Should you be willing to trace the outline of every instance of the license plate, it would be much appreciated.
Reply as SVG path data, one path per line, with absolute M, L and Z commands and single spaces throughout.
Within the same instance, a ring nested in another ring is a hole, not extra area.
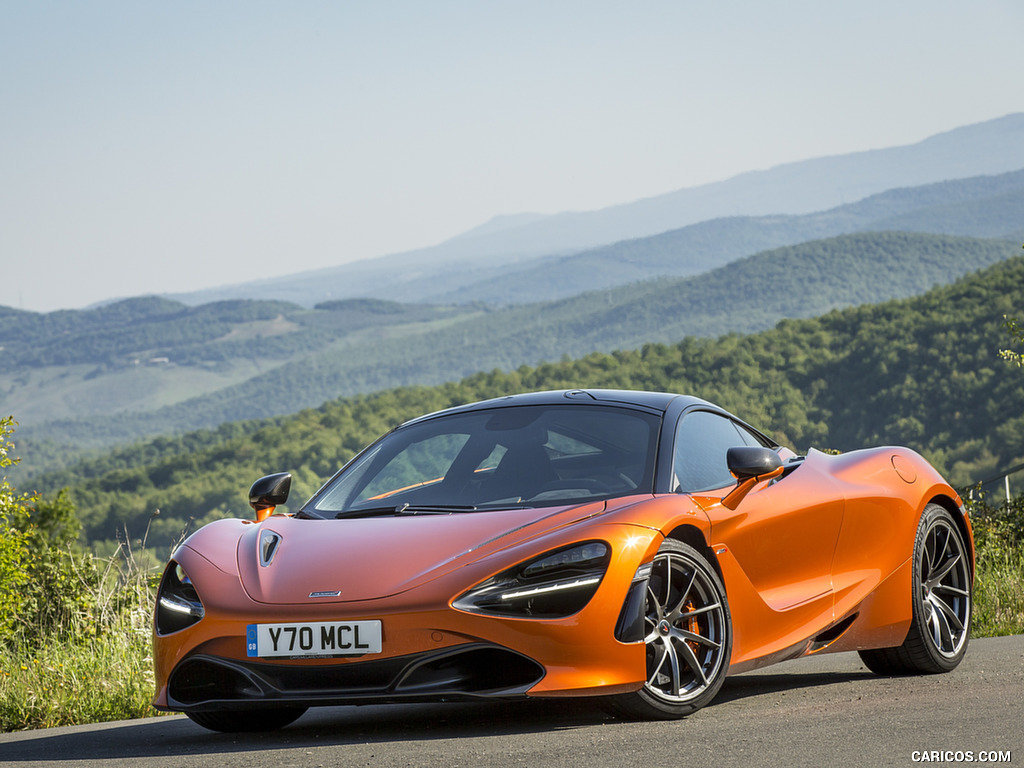
M 302 657 L 358 655 L 382 653 L 382 630 L 380 620 L 363 621 L 266 624 L 251 624 L 247 626 L 247 656 L 252 657 Z

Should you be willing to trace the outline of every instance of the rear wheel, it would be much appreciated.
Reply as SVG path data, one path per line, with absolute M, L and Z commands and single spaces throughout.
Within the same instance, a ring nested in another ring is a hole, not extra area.
M 956 524 L 949 512 L 939 505 L 929 504 L 922 515 L 915 542 L 913 565 L 912 620 L 908 634 L 902 645 L 892 648 L 862 651 L 860 655 L 867 668 L 879 674 L 892 675 L 948 672 L 955 668 L 964 657 L 968 643 L 972 605 L 972 578 L 968 550 Z
M 229 710 L 186 712 L 187 716 L 194 722 L 207 729 L 223 732 L 254 732 L 276 730 L 284 727 L 293 722 L 306 712 L 307 708 L 302 707 L 267 709 Z
M 728 672 L 732 638 L 731 617 L 722 582 L 707 560 L 692 547 L 669 538 L 663 543 L 653 562 L 648 584 L 645 610 L 646 682 L 638 692 L 613 697 L 610 703 L 619 714 L 644 719 L 674 719 L 687 715 L 709 703 L 718 692 Z

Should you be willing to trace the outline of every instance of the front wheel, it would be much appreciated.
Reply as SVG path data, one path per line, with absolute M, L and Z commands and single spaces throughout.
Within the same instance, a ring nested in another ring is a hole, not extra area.
M 958 666 L 965 654 L 968 643 L 972 606 L 972 576 L 968 550 L 957 526 L 950 513 L 939 505 L 929 504 L 922 515 L 915 541 L 913 564 L 912 620 L 908 634 L 902 645 L 894 648 L 860 651 L 861 659 L 870 670 L 879 674 L 892 675 L 948 672 Z
M 633 693 L 612 697 L 611 705 L 622 715 L 644 719 L 674 719 L 690 714 L 710 702 L 719 691 L 728 672 L 732 640 L 731 615 L 722 582 L 709 562 L 693 547 L 669 538 L 663 543 L 654 559 L 648 583 L 645 611 L 646 681 L 641 689 Z

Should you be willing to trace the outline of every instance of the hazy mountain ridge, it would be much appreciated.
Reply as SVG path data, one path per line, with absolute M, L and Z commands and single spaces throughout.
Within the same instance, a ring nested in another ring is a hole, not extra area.
M 362 295 L 418 301 L 494 275 L 493 270 L 526 259 L 562 255 L 615 242 L 654 235 L 719 217 L 803 214 L 833 208 L 890 189 L 928 184 L 950 179 L 999 174 L 1024 168 L 1024 114 L 1015 114 L 941 133 L 914 144 L 801 161 L 743 174 L 723 181 L 684 189 L 595 211 L 561 213 L 534 219 L 532 214 L 515 226 L 516 216 L 499 218 L 495 230 L 487 231 L 492 222 L 433 246 L 319 270 L 178 295 L 173 297 L 192 305 L 227 298 L 275 298 L 311 306 L 319 301 Z
M 647 238 L 630 240 L 560 258 L 536 260 L 529 265 L 433 298 L 448 305 L 485 299 L 494 303 L 524 303 L 565 298 L 590 290 L 598 290 L 664 276 L 686 276 L 704 273 L 749 253 L 849 232 L 885 229 L 996 237 L 1021 226 L 1024 207 L 1024 175 L 1022 171 L 887 191 L 858 202 L 819 213 L 796 216 L 739 217 L 716 219 Z M 290 302 L 227 300 L 194 307 L 156 296 L 127 299 L 90 310 L 66 310 L 42 314 L 0 307 L 0 355 L 9 373 L 23 366 L 86 364 L 109 366 L 131 362 L 131 358 L 168 357 L 177 364 L 218 363 L 236 357 L 284 359 L 329 343 L 363 328 L 430 321 L 472 310 L 407 304 L 381 299 L 348 299 L 320 302 L 316 308 L 333 310 L 320 316 Z
M 887 191 L 858 202 L 818 213 L 790 216 L 734 217 L 709 220 L 648 238 L 624 241 L 566 256 L 544 259 L 508 268 L 498 275 L 428 297 L 439 302 L 452 303 L 474 299 L 497 304 L 550 300 L 654 277 L 696 275 L 759 251 L 852 232 L 901 230 L 984 237 L 1005 237 L 1021 224 L 1024 207 L 1024 169 L 1014 172 Z

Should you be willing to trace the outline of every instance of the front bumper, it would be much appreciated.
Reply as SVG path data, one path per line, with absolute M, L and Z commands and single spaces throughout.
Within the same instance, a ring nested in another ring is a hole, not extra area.
M 253 602 L 238 581 L 198 553 L 183 547 L 175 556 L 196 585 L 205 606 L 205 618 L 184 630 L 154 637 L 154 665 L 157 687 L 153 705 L 160 710 L 196 711 L 267 706 L 306 706 L 413 701 L 611 694 L 637 690 L 645 680 L 644 642 L 620 642 L 614 636 L 636 568 L 652 557 L 662 539 L 656 531 L 632 525 L 602 525 L 601 538 L 611 544 L 612 559 L 601 585 L 585 608 L 572 616 L 556 619 L 505 618 L 471 613 L 452 608 L 450 602 L 467 588 L 510 564 L 492 558 L 465 566 L 404 594 L 369 601 L 273 606 Z M 382 622 L 383 653 L 358 657 L 269 660 L 246 656 L 246 626 L 258 622 L 300 622 L 375 619 Z

